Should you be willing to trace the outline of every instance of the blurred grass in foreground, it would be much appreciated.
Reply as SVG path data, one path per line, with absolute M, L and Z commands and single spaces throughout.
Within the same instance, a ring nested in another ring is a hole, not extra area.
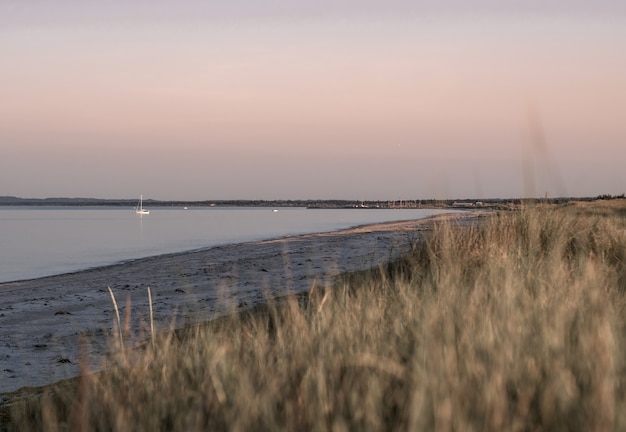
M 330 289 L 313 288 L 311 294 L 182 332 L 158 337 L 154 348 L 112 354 L 105 372 L 81 376 L 76 385 L 61 387 L 49 395 L 12 404 L 13 429 L 124 431 L 193 430 L 618 430 L 626 429 L 626 206 L 625 200 L 559 206 L 532 205 L 519 211 L 493 214 L 482 224 L 468 227 L 444 223 L 435 225 L 405 258 L 376 270 L 347 275 Z

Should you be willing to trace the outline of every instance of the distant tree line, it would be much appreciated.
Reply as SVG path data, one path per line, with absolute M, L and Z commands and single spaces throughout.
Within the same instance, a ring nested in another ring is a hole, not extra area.
M 191 201 L 161 200 L 147 199 L 143 201 L 145 206 L 178 207 L 301 207 L 325 209 L 332 208 L 371 208 L 378 209 L 391 208 L 395 209 L 444 208 L 473 208 L 477 207 L 498 208 L 508 208 L 531 202 L 538 203 L 561 204 L 571 201 L 586 201 L 624 199 L 626 194 L 616 195 L 604 194 L 594 197 L 531 198 L 485 199 L 455 199 L 445 200 L 435 199 L 371 200 L 274 200 L 213 200 Z M 134 207 L 138 204 L 136 199 L 65 198 L 22 198 L 10 196 L 0 196 L 0 206 L 32 205 L 41 206 L 107 206 Z
M 623 199 L 625 198 L 625 194 L 623 193 L 619 195 L 617 195 L 603 194 L 598 196 L 597 199 L 600 200 L 606 200 Z

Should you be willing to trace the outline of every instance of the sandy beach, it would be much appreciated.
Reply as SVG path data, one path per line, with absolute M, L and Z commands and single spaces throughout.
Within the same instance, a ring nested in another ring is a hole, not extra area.
M 370 268 L 392 260 L 409 248 L 411 243 L 436 220 L 447 218 L 468 222 L 475 219 L 479 213 L 455 213 L 418 220 L 370 225 L 341 231 L 214 247 L 198 251 L 158 256 L 74 273 L 23 281 L 0 284 L 0 393 L 10 392 L 26 386 L 41 386 L 79 374 L 79 363 L 87 361 L 91 368 L 97 369 L 107 346 L 107 340 L 114 327 L 115 314 L 108 287 L 115 293 L 123 320 L 128 316 L 132 337 L 127 343 L 139 343 L 146 340 L 149 316 L 147 288 L 151 289 L 157 332 L 207 320 L 252 307 L 268 298 L 306 291 L 315 283 L 325 285 L 340 273 Z

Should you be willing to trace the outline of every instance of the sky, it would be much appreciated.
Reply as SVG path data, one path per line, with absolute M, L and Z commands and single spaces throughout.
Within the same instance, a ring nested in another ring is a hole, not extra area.
M 372 0 L 245 0 L 215 1 L 0 0 L 0 195 L 31 197 L 149 198 L 171 200 L 250 199 L 345 199 L 368 200 L 545 197 L 581 197 L 626 193 L 626 1 Z

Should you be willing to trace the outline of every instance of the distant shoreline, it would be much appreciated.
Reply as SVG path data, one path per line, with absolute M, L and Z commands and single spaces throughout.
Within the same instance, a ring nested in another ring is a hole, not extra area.
M 317 200 L 313 199 L 283 200 L 203 200 L 197 201 L 144 199 L 143 204 L 147 207 L 272 207 L 280 208 L 295 207 L 303 207 L 311 209 L 369 209 L 422 209 L 475 208 L 508 209 L 515 208 L 527 200 L 521 199 L 452 199 L 448 200 L 426 199 L 376 200 Z M 55 206 L 70 207 L 103 206 L 136 207 L 138 199 L 64 198 L 60 197 L 46 198 L 23 198 L 11 196 L 0 196 L 0 207 L 29 206 L 42 206 L 51 207 Z M 572 200 L 582 201 L 593 200 L 597 198 L 557 198 L 548 201 L 556 203 L 562 203 Z
M 456 199 L 411 199 L 377 200 L 314 199 L 305 199 L 255 200 L 248 199 L 208 200 L 165 200 L 143 199 L 144 206 L 175 207 L 303 207 L 313 209 L 330 209 L 334 208 L 347 209 L 351 208 L 360 209 L 370 208 L 377 209 L 429 209 L 466 208 L 513 209 L 524 203 L 537 202 L 557 204 L 562 204 L 572 201 L 584 201 L 607 200 L 623 198 L 623 196 L 600 195 L 596 197 L 567 197 L 545 198 L 506 198 L 474 199 L 470 198 Z M 0 207 L 23 206 L 59 206 L 70 207 L 103 206 L 136 207 L 138 200 L 137 198 L 127 199 L 73 198 L 60 197 L 42 198 L 24 198 L 12 196 L 0 196 Z

